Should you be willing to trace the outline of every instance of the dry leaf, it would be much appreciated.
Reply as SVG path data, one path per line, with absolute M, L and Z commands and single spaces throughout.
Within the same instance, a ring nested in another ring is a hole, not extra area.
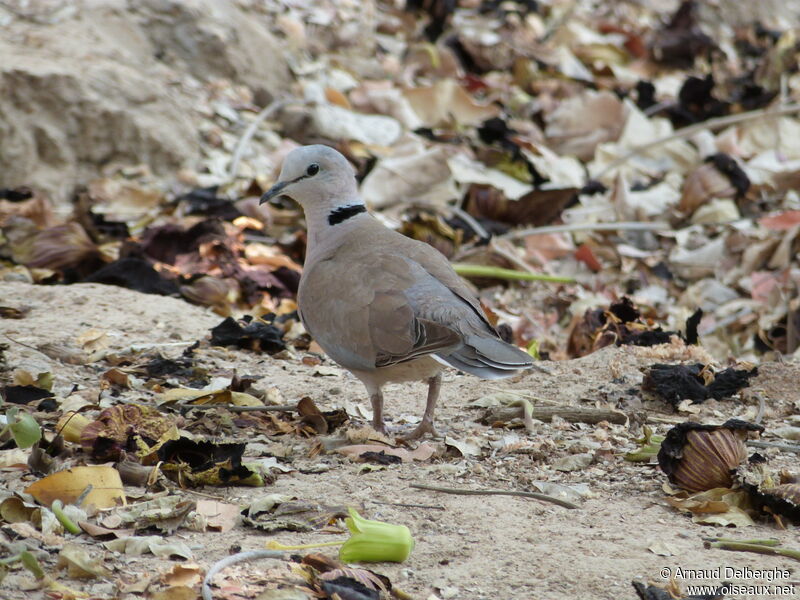
M 38 502 L 48 507 L 58 498 L 65 504 L 72 503 L 80 497 L 89 485 L 93 488 L 85 497 L 82 505 L 87 506 L 92 505 L 101 509 L 127 504 L 119 472 L 112 467 L 102 466 L 83 466 L 57 472 L 35 482 L 24 490 L 33 496 Z
M 402 448 L 394 448 L 377 444 L 363 444 L 340 447 L 336 451 L 346 456 L 352 460 L 357 461 L 359 456 L 367 452 L 373 452 L 378 453 L 383 452 L 388 455 L 396 456 L 402 459 L 403 462 L 420 461 L 427 461 L 433 454 L 436 448 L 428 442 L 423 442 L 417 448 L 412 451 Z
M 454 79 L 439 80 L 433 87 L 406 89 L 403 94 L 413 109 L 425 126 L 434 127 L 445 125 L 454 122 L 459 125 L 477 125 L 490 118 L 497 116 L 500 111 L 498 106 L 481 104 L 477 103 L 464 88 L 459 85 Z

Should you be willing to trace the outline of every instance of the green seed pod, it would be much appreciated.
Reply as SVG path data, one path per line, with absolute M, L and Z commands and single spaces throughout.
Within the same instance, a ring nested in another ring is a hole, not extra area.
M 340 548 L 339 557 L 344 563 L 363 562 L 402 562 L 407 559 L 414 547 L 414 541 L 407 526 L 395 525 L 378 521 L 364 519 L 353 508 L 347 508 L 350 516 L 344 521 L 352 535 Z

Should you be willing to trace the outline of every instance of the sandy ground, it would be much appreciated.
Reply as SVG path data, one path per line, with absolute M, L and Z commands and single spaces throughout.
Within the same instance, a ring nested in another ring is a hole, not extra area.
M 470 441 L 480 449 L 480 455 L 466 457 L 437 439 L 434 458 L 369 471 L 337 453 L 308 456 L 316 440 L 279 436 L 268 438 L 263 432 L 239 430 L 224 437 L 254 442 L 250 455 L 280 450 L 295 471 L 279 474 L 271 488 L 206 488 L 201 492 L 243 505 L 270 491 L 360 508 L 365 516 L 409 526 L 416 541 L 416 548 L 404 565 L 380 564 L 373 567 L 415 598 L 615 599 L 636 598 L 631 580 L 665 583 L 664 570 L 737 567 L 790 569 L 791 575 L 777 583 L 795 584 L 795 597 L 800 597 L 800 576 L 796 563 L 786 558 L 704 549 L 702 537 L 774 538 L 791 547 L 797 547 L 797 528 L 783 532 L 769 523 L 741 529 L 700 526 L 664 503 L 663 476 L 657 468 L 625 462 L 619 454 L 634 448 L 638 432 L 624 425 L 540 423 L 535 434 L 489 427 L 478 422 L 482 412 L 466 405 L 501 388 L 529 394 L 537 404 L 620 408 L 635 422 L 649 419 L 677 422 L 687 417 L 654 400 L 642 400 L 638 391 L 642 366 L 657 361 L 638 349 L 606 349 L 584 359 L 546 364 L 549 374 L 533 371 L 514 380 L 490 383 L 452 372 L 447 373 L 437 415 L 439 429 L 455 440 Z M 99 389 L 99 375 L 109 367 L 103 360 L 79 366 L 58 359 L 89 329 L 105 331 L 113 352 L 138 344 L 174 357 L 193 341 L 204 339 L 221 317 L 177 299 L 142 295 L 125 289 L 89 284 L 49 287 L 7 282 L 0 284 L 0 305 L 29 309 L 24 320 L 0 319 L 0 343 L 9 344 L 5 354 L 9 370 L 50 371 L 55 375 L 55 393 L 62 398 L 76 385 L 88 391 Z M 256 388 L 276 388 L 288 404 L 309 395 L 323 411 L 346 405 L 368 407 L 362 385 L 347 373 L 319 376 L 318 367 L 302 364 L 302 355 L 280 359 L 240 350 L 203 348 L 196 355 L 212 375 L 246 374 L 260 377 Z M 767 364 L 742 399 L 704 404 L 692 419 L 719 423 L 731 417 L 754 418 L 759 394 L 765 399 L 764 425 L 769 429 L 800 408 L 798 364 Z M 567 485 L 585 490 L 578 509 L 572 510 L 526 498 L 498 496 L 457 496 L 408 488 L 411 482 L 472 489 L 530 490 L 537 480 Z M 270 536 L 239 526 L 226 533 L 178 531 L 175 535 L 193 547 L 195 561 L 204 568 L 227 555 L 231 548 L 260 549 Z M 116 582 L 131 582 L 145 575 L 154 579 L 177 563 L 149 556 L 119 557 L 84 535 L 77 542 L 106 555 L 106 565 L 115 572 Z M 387 387 L 387 412 L 395 428 L 404 429 L 423 411 L 425 389 L 421 383 Z M 228 569 L 226 579 L 253 591 L 264 585 L 264 569 L 275 568 L 276 562 L 261 561 Z M 26 576 L 16 571 L 0 585 L 0 598 L 35 598 L 42 592 L 18 589 Z M 36 478 L 32 474 L 0 470 L 3 487 L 16 492 Z M 112 597 L 115 583 L 61 580 L 100 597 Z M 273 537 L 287 544 L 330 540 L 329 535 L 282 532 Z M 569 472 L 556 469 L 571 455 L 591 454 L 592 464 Z M 762 452 L 777 466 L 796 466 L 796 456 L 771 450 Z M 677 580 L 681 584 L 716 584 L 719 580 Z M 752 584 L 760 580 L 727 577 L 729 581 Z M 653 425 L 662 434 L 670 425 Z M 147 394 L 138 393 L 137 400 L 147 402 Z M 762 597 L 793 597 L 774 593 Z

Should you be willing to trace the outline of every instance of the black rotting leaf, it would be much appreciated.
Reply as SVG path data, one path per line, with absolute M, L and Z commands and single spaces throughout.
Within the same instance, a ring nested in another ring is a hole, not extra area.
M 178 255 L 190 253 L 196 251 L 202 242 L 217 238 L 223 239 L 227 237 L 220 219 L 211 218 L 200 222 L 188 229 L 171 223 L 147 229 L 142 236 L 141 249 L 144 255 L 153 259 L 173 265 Z
M 657 364 L 652 365 L 646 374 L 642 383 L 642 389 L 654 393 L 676 407 L 682 400 L 689 399 L 696 403 L 701 403 L 710 398 L 719 400 L 730 397 L 749 384 L 749 378 L 758 375 L 756 367 L 750 370 L 729 368 L 715 374 L 714 379 L 710 384 L 706 385 L 701 373 L 707 367 L 699 363 L 691 365 L 679 365 Z
M 796 483 L 783 484 L 770 488 L 766 488 L 745 482 L 743 486 L 759 509 L 765 512 L 786 517 L 795 523 L 800 524 L 800 484 Z
M 675 332 L 665 331 L 660 328 L 656 328 L 655 330 L 637 331 L 632 332 L 619 340 L 618 344 L 640 346 L 651 346 L 668 343 Z
M 2 392 L 3 399 L 7 402 L 15 404 L 26 404 L 47 398 L 53 397 L 53 393 L 49 391 L 33 385 L 9 385 L 4 388 Z
M 218 325 L 211 329 L 212 336 L 210 344 L 220 346 L 237 346 L 241 348 L 257 351 L 262 351 L 272 354 L 279 352 L 286 347 L 283 339 L 283 332 L 275 326 L 262 320 L 246 316 L 239 323 L 229 316 Z
M 162 472 L 182 485 L 189 483 L 193 485 L 230 485 L 238 483 L 247 483 L 253 480 L 254 473 L 242 464 L 242 456 L 246 447 L 246 443 L 216 443 L 209 441 L 196 441 L 183 437 L 176 440 L 170 440 L 160 447 L 157 453 L 159 460 L 163 461 Z
M 690 124 L 725 115 L 730 112 L 730 103 L 719 99 L 714 96 L 715 80 L 711 74 L 703 78 L 691 76 L 685 81 L 679 93 L 677 106 L 671 106 L 666 111 L 675 127 L 682 127 Z
M 718 400 L 730 397 L 737 393 L 740 389 L 749 385 L 749 378 L 758 375 L 758 371 L 755 367 L 751 370 L 738 370 L 733 368 L 729 368 L 715 375 L 715 379 L 708 387 L 710 397 L 714 398 Z
M 146 260 L 136 257 L 125 257 L 106 265 L 82 281 L 90 283 L 99 283 L 123 287 L 144 293 L 164 295 L 178 295 L 178 288 L 174 281 L 163 278 Z
M 197 214 L 215 217 L 228 221 L 232 221 L 242 214 L 231 201 L 226 198 L 217 195 L 220 186 L 211 186 L 209 187 L 196 189 L 178 198 L 178 202 L 183 202 L 187 204 L 186 214 Z
M 153 377 L 173 376 L 182 377 L 194 376 L 194 365 L 191 358 L 184 356 L 174 359 L 158 356 L 143 366 L 148 376 Z
M 358 456 L 363 461 L 383 465 L 399 464 L 403 461 L 400 456 L 386 454 L 385 451 L 376 452 L 374 451 L 367 451 Z
M 380 600 L 380 593 L 376 590 L 371 589 L 362 583 L 352 578 L 341 576 L 333 580 L 322 580 L 321 583 L 322 590 L 330 597 L 337 597 L 343 600 Z
M 653 392 L 676 407 L 683 399 L 689 399 L 699 403 L 708 399 L 708 391 L 699 374 L 704 366 L 700 364 L 690 365 L 679 365 L 653 364 L 645 375 L 642 385 L 643 390 Z
M 732 186 L 736 191 L 738 197 L 744 196 L 750 186 L 750 181 L 748 176 L 735 160 L 725 153 L 717 153 L 707 158 L 705 162 L 710 162 L 722 173 L 728 178 Z
M 686 331 L 685 340 L 687 344 L 692 345 L 697 344 L 699 340 L 698 327 L 703 315 L 702 309 L 698 308 L 686 321 Z
M 641 316 L 641 312 L 636 308 L 631 300 L 627 297 L 623 297 L 619 302 L 612 303 L 609 308 L 609 311 L 621 321 L 624 322 L 632 322 L 638 320 Z
M 427 39 L 431 42 L 435 42 L 447 27 L 449 24 L 450 18 L 455 9 L 457 4 L 456 0 L 407 0 L 405 7 L 407 11 L 419 12 L 427 15 L 429 19 L 428 25 L 424 28 L 424 33 Z
M 187 464 L 196 472 L 205 470 L 220 462 L 231 460 L 236 464 L 241 464 L 241 458 L 246 447 L 246 443 L 215 443 L 208 441 L 195 441 L 185 437 L 174 440 L 169 440 L 158 449 L 158 459 L 167 462 L 179 462 Z
M 688 69 L 693 66 L 696 57 L 706 52 L 715 46 L 713 40 L 703 32 L 698 23 L 697 14 L 697 3 L 692 0 L 684 0 L 679 7 L 668 24 L 664 28 L 657 32 L 651 46 L 652 55 L 655 60 L 671 67 Z
M 648 81 L 641 80 L 637 82 L 635 87 L 636 97 L 636 103 L 637 107 L 644 111 L 657 104 L 656 97 L 656 89 L 654 84 Z
M 7 200 L 11 202 L 21 202 L 29 199 L 33 197 L 34 193 L 32 189 L 26 186 L 15 188 L 0 188 L 0 199 Z

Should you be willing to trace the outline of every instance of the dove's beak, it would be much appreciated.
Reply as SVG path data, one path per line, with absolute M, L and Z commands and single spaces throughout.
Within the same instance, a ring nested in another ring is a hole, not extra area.
M 291 181 L 285 181 L 283 182 L 279 182 L 273 186 L 261 196 L 259 204 L 263 204 L 267 202 L 274 206 L 283 207 L 284 202 L 281 202 L 280 198 L 284 189 Z

